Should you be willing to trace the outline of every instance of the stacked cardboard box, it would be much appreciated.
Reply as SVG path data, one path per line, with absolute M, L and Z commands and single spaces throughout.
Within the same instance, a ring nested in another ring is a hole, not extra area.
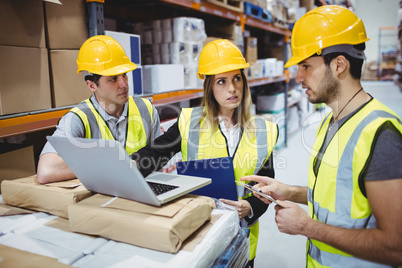
M 69 105 L 77 103 L 88 96 L 90 92 L 86 89 L 81 75 L 77 75 L 75 62 L 80 46 L 88 37 L 85 12 L 85 2 L 78 0 L 63 1 L 63 5 L 48 2 L 44 3 L 40 0 L 23 0 L 19 1 L 5 0 L 0 2 L 0 47 L 1 67 L 0 79 L 2 83 L 0 102 L 0 115 L 34 111 Z
M 77 67 L 76 62 L 79 49 L 88 37 L 88 28 L 86 20 L 85 2 L 80 0 L 70 0 L 68 1 L 61 1 L 62 5 L 55 4 L 46 2 L 44 6 L 45 7 L 46 35 L 46 45 L 49 51 L 50 65 L 50 72 L 53 107 L 60 107 L 77 104 L 84 99 L 88 98 L 91 94 L 90 90 L 86 87 L 82 73 L 76 74 Z
M 42 0 L 24 0 L 18 1 L 6 0 L 0 2 L 0 49 L 1 67 L 0 78 L 2 85 L 0 92 L 0 115 L 32 111 L 51 108 L 50 84 L 49 77 L 48 57 L 45 45 L 45 27 L 43 17 L 43 7 Z
M 242 29 L 239 23 L 238 22 L 222 23 L 217 24 L 216 22 L 206 22 L 205 26 L 206 30 L 206 34 L 208 35 L 207 39 L 204 42 L 204 46 L 209 42 L 216 39 L 227 39 L 231 41 L 233 43 L 244 53 L 244 41 Z

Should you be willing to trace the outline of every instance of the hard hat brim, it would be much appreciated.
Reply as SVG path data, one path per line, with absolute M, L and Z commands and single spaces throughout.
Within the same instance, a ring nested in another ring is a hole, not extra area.
M 291 57 L 286 63 L 284 66 L 286 68 L 290 67 L 299 63 L 305 59 L 306 58 L 300 57 Z
M 203 73 L 197 72 L 197 74 L 198 78 L 203 79 L 205 79 L 205 75 L 212 75 L 224 73 L 236 70 L 245 69 L 249 67 L 249 63 L 244 63 L 246 64 L 238 64 L 228 65 L 222 66 L 211 71 L 207 73 Z
M 92 73 L 100 75 L 105 76 L 114 76 L 122 74 L 127 73 L 136 69 L 137 69 L 137 65 L 131 62 L 126 64 L 125 64 L 114 67 L 103 71 L 98 72 L 94 72 Z M 84 70 L 77 70 L 77 74 L 78 73 Z

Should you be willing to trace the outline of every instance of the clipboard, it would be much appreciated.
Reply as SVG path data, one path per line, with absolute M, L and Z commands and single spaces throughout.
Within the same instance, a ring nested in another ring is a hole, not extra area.
M 219 198 L 230 199 L 228 200 L 238 201 L 237 190 L 234 173 L 232 157 L 225 157 L 221 158 L 216 158 L 196 160 L 177 162 L 176 165 L 177 173 L 183 175 L 198 176 L 212 179 L 212 183 L 194 191 L 190 193 L 193 194 L 207 196 L 219 199 Z

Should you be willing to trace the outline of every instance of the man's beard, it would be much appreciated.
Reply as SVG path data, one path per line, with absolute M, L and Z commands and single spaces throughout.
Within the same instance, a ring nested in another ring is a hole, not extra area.
M 308 100 L 312 103 L 324 103 L 329 104 L 333 102 L 336 98 L 339 92 L 340 85 L 339 81 L 337 81 L 333 75 L 329 66 L 327 66 L 326 69 L 325 74 L 323 78 L 319 84 L 314 92 L 316 93 L 316 97 L 314 99 L 310 99 Z

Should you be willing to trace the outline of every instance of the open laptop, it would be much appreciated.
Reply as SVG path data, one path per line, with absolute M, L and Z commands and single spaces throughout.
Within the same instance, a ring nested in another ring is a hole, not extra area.
M 211 183 L 211 179 L 155 172 L 151 174 L 145 179 L 130 158 L 120 143 L 114 140 L 102 140 L 48 136 L 47 138 L 50 143 L 85 187 L 91 191 L 108 195 L 120 197 L 156 206 L 166 203 Z M 163 188 L 167 183 L 169 190 L 158 195 L 152 190 L 150 184 L 159 188 Z
M 191 194 L 203 195 L 219 199 L 220 198 L 229 199 L 234 201 L 238 201 L 237 189 L 235 181 L 233 162 L 232 157 L 223 157 L 221 158 L 215 158 L 199 160 L 176 162 L 176 168 L 178 174 L 194 176 L 207 177 L 212 178 L 212 183 L 202 188 L 196 190 Z

